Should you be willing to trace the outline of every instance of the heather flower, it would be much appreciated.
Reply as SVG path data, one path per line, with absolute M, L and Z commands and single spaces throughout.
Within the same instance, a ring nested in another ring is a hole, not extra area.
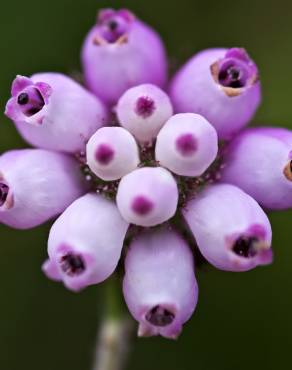
M 222 180 L 238 186 L 249 194 L 263 206 L 270 209 L 289 209 L 292 205 L 292 132 L 286 129 L 265 127 L 267 128 L 253 128 L 242 131 L 230 144 L 226 150 L 226 166 L 222 174 Z
M 92 172 L 103 180 L 117 180 L 137 168 L 140 162 L 138 149 L 138 145 L 132 135 L 126 130 L 120 127 L 105 127 L 98 130 L 90 139 L 86 147 L 87 163 Z
M 53 225 L 50 232 L 48 243 L 48 249 L 49 259 L 43 266 L 44 271 L 51 279 L 63 281 L 66 287 L 74 291 L 78 291 L 89 285 L 96 284 L 106 279 L 115 269 L 119 260 L 124 240 L 129 224 L 123 220 L 114 203 L 96 194 L 89 193 L 73 202 L 57 220 Z M 105 230 L 111 230 L 106 233 Z
M 216 128 L 219 138 L 224 139 L 230 139 L 238 131 L 249 123 L 255 112 L 261 100 L 261 91 L 257 68 L 255 64 L 244 49 L 236 48 L 229 49 L 207 49 L 197 54 L 186 63 L 177 73 L 172 80 L 170 88 L 170 96 L 176 112 L 192 112 L 201 114 Z
M 128 309 L 139 324 L 138 336 L 161 335 L 168 338 L 176 339 L 197 305 L 198 288 L 194 272 L 197 256 L 221 270 L 246 271 L 272 262 L 271 228 L 267 215 L 261 207 L 279 209 L 291 207 L 292 158 L 291 153 L 292 136 L 289 130 L 268 128 L 240 130 L 248 124 L 260 102 L 261 95 L 257 67 L 243 48 L 205 50 L 194 57 L 176 74 L 169 87 L 170 97 L 162 88 L 166 82 L 167 68 L 164 48 L 159 36 L 127 10 L 106 9 L 99 12 L 97 23 L 89 33 L 83 46 L 82 57 L 86 85 L 94 95 L 68 77 L 54 73 L 35 74 L 30 78 L 18 76 L 12 84 L 12 98 L 8 101 L 5 112 L 14 122 L 20 133 L 28 142 L 40 148 L 6 152 L 0 158 L 0 222 L 16 228 L 31 228 L 59 215 L 50 230 L 48 245 L 48 258 L 41 268 L 49 278 L 63 283 L 70 290 L 77 291 L 105 280 L 117 270 L 124 275 L 123 292 Z
M 122 215 L 128 222 L 141 226 L 156 226 L 168 220 L 173 217 L 176 211 L 178 202 L 178 190 L 176 182 L 173 176 L 165 169 L 159 167 L 155 168 L 151 167 L 145 167 L 136 170 L 123 177 L 118 187 L 117 196 L 117 205 Z
M 218 139 L 216 131 L 208 121 L 200 115 L 189 113 L 184 114 L 178 114 L 170 118 L 165 124 L 157 136 L 157 140 L 155 152 L 156 160 L 162 165 L 178 175 L 185 176 L 195 177 L 203 174 L 216 158 L 218 150 Z
M 99 12 L 96 23 L 88 34 L 84 42 L 82 50 L 82 62 L 84 75 L 87 87 L 99 97 L 109 104 L 114 105 L 125 91 L 129 88 L 144 83 L 151 83 L 162 87 L 166 84 L 167 70 L 167 66 L 166 53 L 162 42 L 159 35 L 147 25 L 140 21 L 134 14 L 129 11 L 124 9 L 116 11 L 111 9 L 106 9 Z
M 93 95 L 72 79 L 64 75 L 57 73 L 41 73 L 33 75 L 29 78 L 22 76 L 17 76 L 12 84 L 11 92 L 12 98 L 7 102 L 5 113 L 9 118 L 13 120 L 21 136 L 31 145 L 45 149 L 69 152 L 72 153 L 83 151 L 88 140 L 94 133 L 99 128 L 105 124 L 107 117 L 107 110 L 102 101 Z
M 87 188 L 84 179 L 81 175 L 78 163 L 72 158 L 65 154 L 38 149 L 25 149 L 9 151 L 0 156 L 0 222 L 12 227 L 22 229 L 32 228 L 39 225 L 63 212 L 71 203 L 85 192 Z
M 128 307 L 135 318 L 139 323 L 138 335 L 142 336 L 161 335 L 165 337 L 174 339 L 179 335 L 182 329 L 182 325 L 190 318 L 197 304 L 198 288 L 194 273 L 193 256 L 187 244 L 181 236 L 168 228 L 152 232 L 153 231 L 143 233 L 131 243 L 125 262 L 125 269 L 126 271 L 123 284 L 123 290 Z
M 150 142 L 157 137 L 157 135 L 165 123 L 173 114 L 173 110 L 171 102 L 167 94 L 155 85 L 148 84 L 144 84 L 132 88 L 126 91 L 121 97 L 118 102 L 116 110 L 119 123 L 130 132 L 131 132 L 138 141 L 142 143 Z
M 184 216 L 196 239 L 199 248 L 204 257 L 212 264 L 219 269 L 231 271 L 244 271 L 249 270 L 258 265 L 263 265 L 271 263 L 272 259 L 271 242 L 271 227 L 267 216 L 254 199 L 237 187 L 227 184 L 218 184 L 209 187 L 203 191 L 194 199 L 190 201 L 184 211 Z

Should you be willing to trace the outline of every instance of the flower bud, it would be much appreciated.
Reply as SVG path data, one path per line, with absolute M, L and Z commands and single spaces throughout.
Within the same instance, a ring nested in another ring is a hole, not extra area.
M 126 221 L 138 225 L 148 227 L 157 225 L 163 223 L 175 215 L 178 202 L 178 190 L 176 182 L 172 175 L 166 170 L 162 168 L 145 167 L 133 171 L 121 179 L 118 189 L 116 201 L 120 212 Z
M 107 103 L 112 105 L 116 103 L 122 94 L 129 88 L 136 85 L 144 83 L 152 83 L 159 86 L 163 86 L 166 82 L 167 68 L 166 53 L 162 42 L 158 34 L 148 26 L 140 21 L 129 11 L 125 9 L 116 11 L 111 9 L 106 9 L 99 12 L 96 25 L 90 31 L 85 40 L 82 51 L 82 61 L 85 78 L 88 88 Z
M 92 136 L 87 145 L 86 154 L 87 152 L 87 162 L 92 172 L 93 172 L 99 177 L 104 180 L 116 180 L 137 168 L 140 161 L 139 158 L 138 146 L 132 135 L 126 130 L 120 127 L 105 127 L 100 129 Z
M 201 192 L 197 197 L 188 203 L 184 212 L 184 216 L 197 242 L 199 248 L 204 257 L 213 265 L 220 269 L 230 271 L 247 271 L 259 265 L 265 265 L 272 262 L 271 237 L 271 227 L 268 218 L 256 201 L 240 189 L 232 185 L 226 184 L 220 184 L 211 186 Z
M 201 175 L 211 164 L 215 160 L 218 150 L 218 139 L 216 131 L 210 123 L 200 115 L 191 113 L 185 113 L 183 114 L 178 114 L 170 118 L 158 134 L 155 151 L 156 159 L 163 166 L 175 173 L 179 175 L 192 177 Z
M 261 100 L 261 94 L 257 68 L 244 49 L 236 48 L 230 49 L 210 49 L 202 51 L 193 57 L 176 75 L 171 83 L 170 96 L 174 105 L 175 112 L 191 112 L 200 114 L 206 118 L 216 129 L 220 139 L 228 139 L 243 127 L 248 124 L 255 112 Z
M 124 296 L 129 309 L 133 316 L 139 323 L 138 336 L 144 336 L 161 335 L 167 338 L 174 339 L 179 335 L 182 329 L 182 325 L 190 318 L 196 306 L 198 297 L 198 288 L 194 273 L 194 263 L 192 254 L 186 242 L 176 233 L 166 229 L 156 231 L 148 231 L 133 240 L 128 251 L 125 263 L 125 275 L 123 285 Z
M 114 271 L 118 263 L 123 245 L 124 240 L 129 224 L 122 219 L 115 204 L 99 195 L 95 194 L 88 194 L 73 202 L 56 221 L 53 225 L 50 232 L 48 244 L 48 251 L 49 259 L 44 263 L 43 268 L 44 273 L 53 280 L 62 281 L 67 288 L 73 291 L 78 291 L 90 285 L 99 283 L 111 275 Z
M 253 197 L 263 206 L 270 209 L 286 209 L 292 207 L 292 131 L 276 128 L 252 128 L 244 131 L 237 136 L 231 143 L 226 151 L 225 166 L 222 173 L 222 178 L 224 182 L 231 183 L 241 188 Z
M 151 142 L 157 135 L 160 129 L 173 114 L 173 109 L 169 98 L 166 93 L 156 86 L 149 84 L 144 84 L 132 88 L 126 91 L 119 100 L 117 107 L 117 114 L 120 124 L 133 134 L 139 142 Z
M 16 150 L 7 152 L 0 156 L 0 222 L 14 228 L 23 229 L 31 228 L 41 224 L 53 217 L 59 214 L 77 198 L 85 192 L 86 187 L 81 174 L 78 163 L 72 158 L 64 154 L 47 151 L 39 149 L 26 149 L 22 150 Z
M 7 102 L 5 113 L 9 118 L 13 120 L 19 132 L 26 141 L 35 146 L 46 149 L 63 151 L 68 152 L 79 152 L 84 150 L 87 141 L 95 131 L 105 123 L 107 115 L 105 108 L 99 99 L 87 91 L 80 85 L 65 75 L 54 73 L 42 73 L 34 75 L 30 78 L 19 76 L 13 81 L 11 94 L 12 98 Z

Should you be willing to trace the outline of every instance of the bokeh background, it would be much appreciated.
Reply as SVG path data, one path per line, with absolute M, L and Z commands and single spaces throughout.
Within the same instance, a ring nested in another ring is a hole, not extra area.
M 279 0 L 236 1 L 232 0 L 198 1 L 187 0 L 173 1 L 156 0 L 140 1 L 52 0 L 48 1 L 32 0 L 2 1 L 0 8 L 0 109 L 3 113 L 5 103 L 9 96 L 10 84 L 16 74 L 28 75 L 41 71 L 56 71 L 71 73 L 80 70 L 79 55 L 82 40 L 95 19 L 97 9 L 101 7 L 128 7 L 158 30 L 164 39 L 171 59 L 172 68 L 176 68 L 196 51 L 213 46 L 245 46 L 259 66 L 263 88 L 263 103 L 253 122 L 292 128 L 292 2 Z M 292 301 L 291 295 L 292 255 L 291 243 L 292 211 L 271 214 L 274 237 L 275 262 L 271 266 L 240 274 L 221 272 L 207 266 L 198 272 L 200 291 L 199 303 L 195 314 L 176 343 L 158 338 L 138 340 L 134 346 L 127 370 L 159 369 L 164 370 L 242 370 L 287 368 L 291 363 Z M 4 370 L 90 370 L 96 330 L 103 301 L 102 287 L 92 287 L 78 295 L 68 292 L 60 285 L 48 281 L 41 273 L 40 267 L 46 255 L 46 239 L 49 228 L 49 224 L 32 231 L 14 231 L 0 224 L 0 368 Z M 0 152 L 25 146 L 10 122 L 0 114 Z

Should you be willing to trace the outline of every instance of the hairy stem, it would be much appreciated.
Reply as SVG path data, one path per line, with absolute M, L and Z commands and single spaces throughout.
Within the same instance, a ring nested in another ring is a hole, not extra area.
M 101 322 L 98 335 L 93 370 L 124 370 L 131 345 L 133 329 L 133 322 L 126 312 L 121 301 L 120 286 L 118 286 L 117 277 L 113 277 L 106 283 L 105 292 L 105 308 L 104 317 Z

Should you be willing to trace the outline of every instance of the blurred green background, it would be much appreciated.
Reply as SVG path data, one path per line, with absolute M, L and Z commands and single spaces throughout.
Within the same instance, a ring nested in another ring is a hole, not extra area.
M 40 71 L 56 71 L 71 73 L 80 69 L 79 58 L 80 47 L 84 36 L 95 20 L 96 12 L 99 7 L 128 7 L 159 31 L 164 39 L 174 68 L 200 49 L 215 46 L 244 46 L 259 65 L 265 98 L 254 122 L 292 128 L 292 1 L 236 1 L 232 0 L 200 1 L 185 0 L 175 1 L 150 0 L 146 1 L 130 0 L 126 1 L 16 0 L 1 1 L 0 18 L 1 55 L 0 62 L 0 107 L 2 112 L 9 96 L 10 84 L 16 74 L 28 75 Z M 209 267 L 198 271 L 200 290 L 199 303 L 195 314 L 176 343 L 158 338 L 137 340 L 127 370 L 165 369 L 170 370 L 232 370 L 289 368 L 291 361 L 292 303 L 291 291 L 292 255 L 290 236 L 292 224 L 292 211 L 271 214 L 274 237 L 275 263 L 271 266 L 240 274 L 221 272 Z M 1 244 L 0 261 L 1 301 L 0 306 L 0 370 L 90 370 L 95 335 L 103 299 L 101 287 L 92 287 L 78 295 L 68 292 L 60 285 L 48 281 L 41 273 L 40 266 L 46 256 L 46 241 L 49 225 L 30 231 L 15 231 L 0 225 Z M 25 146 L 10 122 L 1 115 L 0 120 L 0 151 Z

